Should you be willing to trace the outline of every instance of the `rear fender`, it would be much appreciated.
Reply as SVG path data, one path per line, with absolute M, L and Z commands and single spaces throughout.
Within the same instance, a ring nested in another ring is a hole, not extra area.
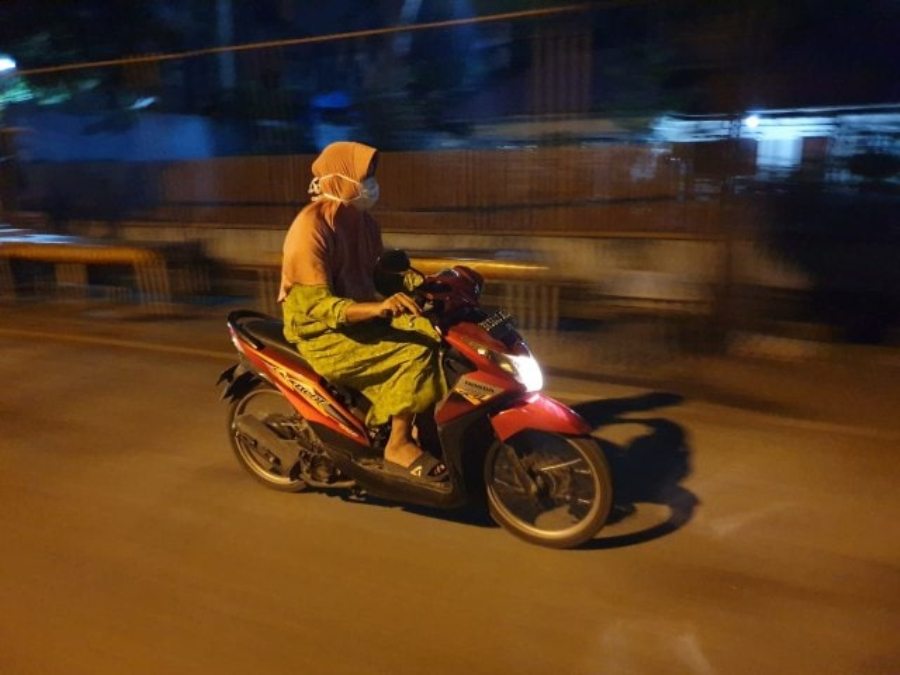
M 590 433 L 592 429 L 586 421 L 568 407 L 541 393 L 535 393 L 521 399 L 511 406 L 491 417 L 491 423 L 497 438 L 504 442 L 515 434 L 528 429 L 573 436 L 582 436 Z
M 258 375 L 248 370 L 241 364 L 236 364 L 222 373 L 217 381 L 217 385 L 227 384 L 220 398 L 227 400 L 231 403 L 241 398 L 252 390 L 261 379 Z

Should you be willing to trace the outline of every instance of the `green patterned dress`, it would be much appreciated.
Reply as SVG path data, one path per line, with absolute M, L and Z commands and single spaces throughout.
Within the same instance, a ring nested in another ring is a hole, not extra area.
M 329 380 L 358 390 L 372 403 L 366 422 L 371 428 L 387 423 L 394 414 L 425 412 L 446 395 L 446 386 L 439 363 L 440 336 L 426 318 L 402 315 L 391 320 L 375 320 L 347 325 L 345 318 L 346 308 L 354 301 L 334 296 L 326 285 L 293 285 L 283 303 L 284 331 L 286 339 L 294 344 L 302 357 L 321 375 Z

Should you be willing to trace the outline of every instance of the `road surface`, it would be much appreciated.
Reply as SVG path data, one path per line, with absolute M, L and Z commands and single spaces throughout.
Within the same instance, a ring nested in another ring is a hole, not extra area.
M 582 551 L 554 551 L 529 545 L 478 519 L 430 514 L 316 494 L 285 495 L 261 487 L 239 468 L 229 448 L 214 379 L 228 364 L 226 344 L 194 354 L 159 342 L 118 341 L 114 326 L 101 338 L 62 334 L 58 340 L 5 322 L 0 329 L 0 659 L 2 674 L 201 673 L 725 673 L 900 673 L 900 548 L 896 519 L 900 513 L 900 438 L 888 431 L 797 420 L 679 398 L 677 393 L 550 379 L 549 389 L 581 404 L 618 471 L 616 521 Z M 195 331 L 188 322 L 172 331 Z

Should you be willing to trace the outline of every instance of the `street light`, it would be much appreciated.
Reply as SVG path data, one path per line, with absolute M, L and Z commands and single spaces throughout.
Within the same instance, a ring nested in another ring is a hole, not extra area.
M 17 66 L 16 61 L 11 57 L 4 54 L 0 54 L 0 74 L 5 74 L 10 72 L 16 70 Z
M 13 180 L 7 167 L 8 161 L 13 159 L 13 155 L 8 147 L 9 143 L 3 121 L 3 102 L 2 97 L 3 91 L 0 87 L 0 223 L 7 211 L 14 210 L 10 208 L 10 202 L 15 202 L 15 194 L 10 194 Z M 17 67 L 16 61 L 6 54 L 0 53 L 0 85 L 8 77 L 13 75 Z

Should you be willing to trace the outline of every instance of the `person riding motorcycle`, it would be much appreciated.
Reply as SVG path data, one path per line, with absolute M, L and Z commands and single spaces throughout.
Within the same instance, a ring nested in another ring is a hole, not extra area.
M 409 296 L 401 292 L 378 301 L 373 278 L 375 262 L 384 250 L 379 226 L 369 211 L 380 195 L 375 175 L 379 156 L 376 149 L 357 142 L 336 142 L 326 147 L 312 164 L 311 201 L 295 218 L 285 238 L 279 299 L 282 304 L 285 337 L 316 372 L 330 381 L 358 389 L 371 403 L 365 422 L 371 429 L 390 423 L 390 434 L 384 449 L 384 470 L 435 482 L 446 478 L 446 468 L 437 458 L 422 449 L 413 439 L 413 419 L 431 416 L 434 405 L 446 395 L 447 388 L 439 361 L 440 336 Z

